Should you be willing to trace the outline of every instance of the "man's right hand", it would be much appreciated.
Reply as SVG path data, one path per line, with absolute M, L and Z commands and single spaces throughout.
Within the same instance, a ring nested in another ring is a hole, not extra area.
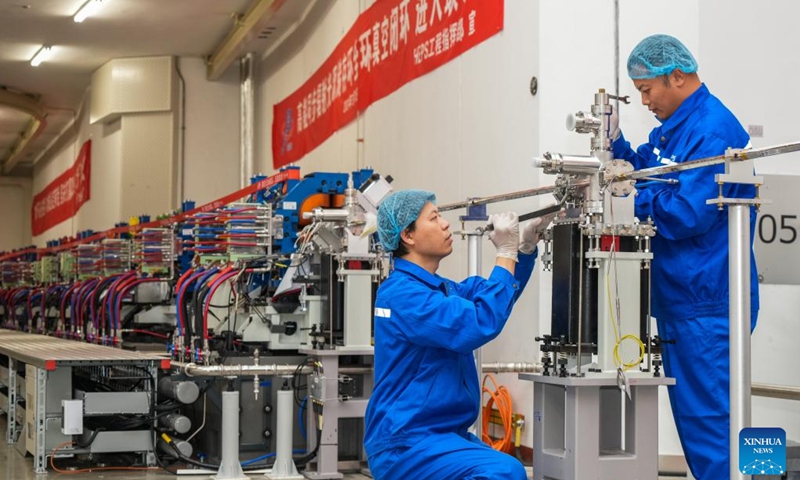
M 519 236 L 519 225 L 517 213 L 511 212 L 504 212 L 506 213 L 494 214 L 489 217 L 489 223 L 493 225 L 493 229 L 489 234 L 489 239 L 495 246 L 497 250 L 496 256 L 510 259 L 515 261 L 517 260 L 520 237 Z

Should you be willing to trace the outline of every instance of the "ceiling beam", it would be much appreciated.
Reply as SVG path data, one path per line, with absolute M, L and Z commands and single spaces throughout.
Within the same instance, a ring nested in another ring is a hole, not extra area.
M 234 61 L 243 53 L 250 42 L 255 39 L 285 2 L 287 0 L 254 0 L 244 15 L 236 21 L 234 27 L 223 42 L 217 46 L 207 62 L 207 78 L 212 81 L 217 80 Z
M 41 134 L 46 124 L 46 119 L 47 113 L 43 107 L 25 94 L 18 93 L 3 89 L 0 89 L 0 106 L 7 106 L 23 112 L 31 116 L 31 121 L 25 131 L 21 134 L 19 139 L 10 151 L 10 155 L 2 165 L 2 172 L 6 174 L 10 173 L 21 159 L 22 155 L 29 144 Z

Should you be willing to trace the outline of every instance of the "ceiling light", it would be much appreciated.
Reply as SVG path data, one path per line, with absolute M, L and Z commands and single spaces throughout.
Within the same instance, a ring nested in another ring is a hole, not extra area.
M 81 23 L 87 18 L 93 15 L 97 12 L 103 1 L 104 0 L 87 0 L 78 11 L 73 18 L 76 23 Z
M 39 65 L 50 58 L 52 51 L 52 46 L 42 46 L 37 52 L 31 60 L 31 66 L 35 67 Z

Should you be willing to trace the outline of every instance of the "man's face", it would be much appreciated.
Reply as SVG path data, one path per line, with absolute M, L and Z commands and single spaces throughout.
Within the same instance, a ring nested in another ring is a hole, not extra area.
M 646 107 L 661 120 L 666 120 L 675 112 L 682 102 L 678 86 L 675 81 L 674 74 L 669 75 L 669 85 L 665 84 L 664 77 L 662 76 L 650 79 L 641 79 L 633 80 L 635 88 L 640 92 L 643 105 Z
M 415 222 L 415 227 L 414 231 L 409 233 L 410 238 L 414 241 L 414 251 L 421 255 L 428 257 L 444 258 L 454 251 L 452 245 L 453 241 L 452 234 L 449 230 L 450 223 L 440 215 L 436 206 L 432 202 L 426 203 Z

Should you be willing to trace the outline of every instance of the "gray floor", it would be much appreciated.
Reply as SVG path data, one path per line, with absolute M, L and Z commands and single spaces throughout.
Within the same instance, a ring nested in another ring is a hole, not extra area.
M 48 475 L 34 475 L 32 457 L 23 457 L 11 446 L 2 441 L 0 445 L 0 479 L 11 480 L 42 480 L 48 478 L 56 478 L 80 480 L 93 479 L 134 480 L 163 480 L 179 478 L 167 473 L 156 471 L 107 471 L 71 474 L 59 474 L 48 469 Z M 367 476 L 355 473 L 344 475 L 344 480 L 370 480 Z M 0 415 L 0 439 L 5 438 L 6 424 L 6 419 L 4 415 Z M 185 478 L 197 479 L 201 478 L 208 479 L 209 475 L 205 474 L 201 476 L 181 476 L 180 478 Z M 662 477 L 658 480 L 677 480 L 683 477 Z M 263 478 L 262 474 L 251 474 L 252 479 Z M 55 463 L 58 467 L 58 459 Z

